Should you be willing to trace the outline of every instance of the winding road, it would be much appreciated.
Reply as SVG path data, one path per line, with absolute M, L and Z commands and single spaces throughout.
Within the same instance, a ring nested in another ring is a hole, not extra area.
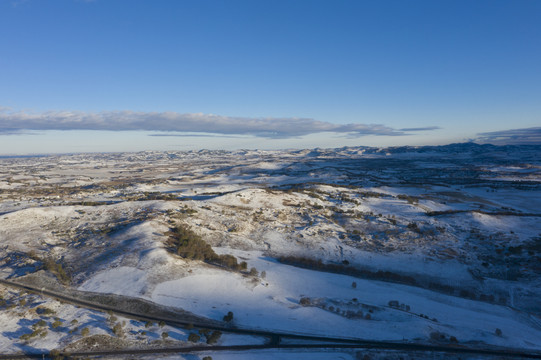
M 486 348 L 458 345 L 431 345 L 427 344 L 366 340 L 351 338 L 342 338 L 269 331 L 205 323 L 149 315 L 127 311 L 122 309 L 71 297 L 64 294 L 3 279 L 0 279 L 0 284 L 7 286 L 50 297 L 78 306 L 101 311 L 111 311 L 119 315 L 139 320 L 157 322 L 162 321 L 170 325 L 179 326 L 192 325 L 197 328 L 203 328 L 230 333 L 264 337 L 268 339 L 267 344 L 253 345 L 222 345 L 216 346 L 200 345 L 183 347 L 111 350 L 84 352 L 70 352 L 70 356 L 84 357 L 97 356 L 140 355 L 163 353 L 187 353 L 229 351 L 240 351 L 264 349 L 374 349 L 402 351 L 406 352 L 417 351 L 432 353 L 436 352 L 452 354 L 465 354 L 491 356 L 504 356 L 508 358 L 524 358 L 541 359 L 541 351 L 534 351 L 522 349 L 498 348 Z M 47 358 L 49 353 L 34 353 L 30 354 L 0 354 L 0 359 L 14 359 Z M 305 343 L 290 343 L 295 340 Z M 288 344 L 284 344 L 283 340 L 288 340 Z

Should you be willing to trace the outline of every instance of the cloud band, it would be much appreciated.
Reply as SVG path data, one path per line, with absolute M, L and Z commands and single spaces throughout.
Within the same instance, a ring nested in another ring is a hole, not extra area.
M 152 112 L 117 111 L 107 111 L 98 113 L 74 111 L 49 111 L 40 113 L 21 111 L 12 112 L 6 109 L 0 109 L 0 134 L 11 134 L 18 131 L 29 130 L 94 130 L 117 131 L 132 131 L 137 130 L 167 132 L 192 132 L 228 135 L 250 135 L 271 138 L 284 138 L 300 136 L 324 132 L 330 132 L 354 134 L 358 136 L 367 135 L 385 135 L 389 136 L 406 135 L 403 128 L 399 130 L 378 124 L 338 124 L 306 118 L 263 118 L 233 117 L 218 115 L 198 113 Z
M 502 145 L 506 144 L 515 145 L 541 145 L 541 127 L 532 127 L 530 128 L 514 129 L 499 131 L 479 133 L 476 142 L 489 143 L 496 145 Z

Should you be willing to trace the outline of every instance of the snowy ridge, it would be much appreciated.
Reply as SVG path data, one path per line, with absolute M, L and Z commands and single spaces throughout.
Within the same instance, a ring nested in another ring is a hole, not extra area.
M 540 290 L 541 231 L 538 205 L 541 200 L 541 147 L 456 144 L 439 147 L 402 147 L 381 149 L 364 147 L 278 151 L 255 150 L 84 154 L 0 159 L 0 274 L 11 279 L 44 273 L 80 290 L 128 295 L 183 309 L 219 321 L 231 310 L 237 326 L 280 331 L 370 339 L 430 343 L 484 344 L 527 349 L 541 349 Z M 216 253 L 232 255 L 247 266 L 245 271 L 233 271 L 204 262 L 184 259 L 174 254 L 168 242 L 170 228 L 177 226 L 188 228 L 211 245 Z M 20 338 L 40 317 L 33 307 L 28 308 L 25 316 L 28 326 L 22 327 L 12 313 L 4 313 L 4 320 L 13 330 L 0 336 L 1 347 L 13 350 Z M 29 344 L 39 349 L 77 341 L 77 330 L 69 337 L 47 335 L 43 340 L 33 338 Z M 88 322 L 93 334 L 114 334 L 102 321 Z M 58 304 L 58 310 L 66 320 L 81 315 Z M 175 341 L 186 341 L 190 332 L 182 332 Z M 139 323 L 132 339 L 143 338 Z

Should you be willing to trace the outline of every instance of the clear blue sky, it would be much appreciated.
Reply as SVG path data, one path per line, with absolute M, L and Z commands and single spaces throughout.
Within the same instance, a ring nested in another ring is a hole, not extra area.
M 527 142 L 530 132 L 538 138 L 541 124 L 541 0 L 380 0 L 366 1 L 266 0 L 189 1 L 179 0 L 0 0 L 0 153 L 17 153 L 206 148 L 279 147 L 328 147 L 348 145 L 413 145 L 456 142 L 483 137 L 491 140 L 494 131 L 505 141 L 508 130 L 520 130 Z

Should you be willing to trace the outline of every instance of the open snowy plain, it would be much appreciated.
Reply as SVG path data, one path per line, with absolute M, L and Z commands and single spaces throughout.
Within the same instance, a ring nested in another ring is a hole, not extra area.
M 508 349 L 541 354 L 541 147 L 458 144 L 439 147 L 353 148 L 280 151 L 220 151 L 87 154 L 0 158 L 0 277 L 10 282 L 0 285 L 0 354 L 117 349 L 141 349 L 213 344 L 224 345 L 263 345 L 271 341 L 260 334 L 206 331 L 191 324 L 300 335 L 463 348 Z M 342 359 L 455 358 L 457 354 L 353 349 L 269 349 L 222 352 L 205 351 L 184 355 L 167 355 L 163 358 L 212 359 Z M 175 312 L 187 325 L 138 320 L 118 313 L 83 306 L 38 292 L 14 287 L 11 283 L 108 304 L 128 304 L 135 313 L 143 304 L 159 310 Z M 461 354 L 462 358 L 485 358 L 480 355 Z M 198 248 L 211 255 L 197 256 Z M 284 338 L 283 344 L 302 341 Z

